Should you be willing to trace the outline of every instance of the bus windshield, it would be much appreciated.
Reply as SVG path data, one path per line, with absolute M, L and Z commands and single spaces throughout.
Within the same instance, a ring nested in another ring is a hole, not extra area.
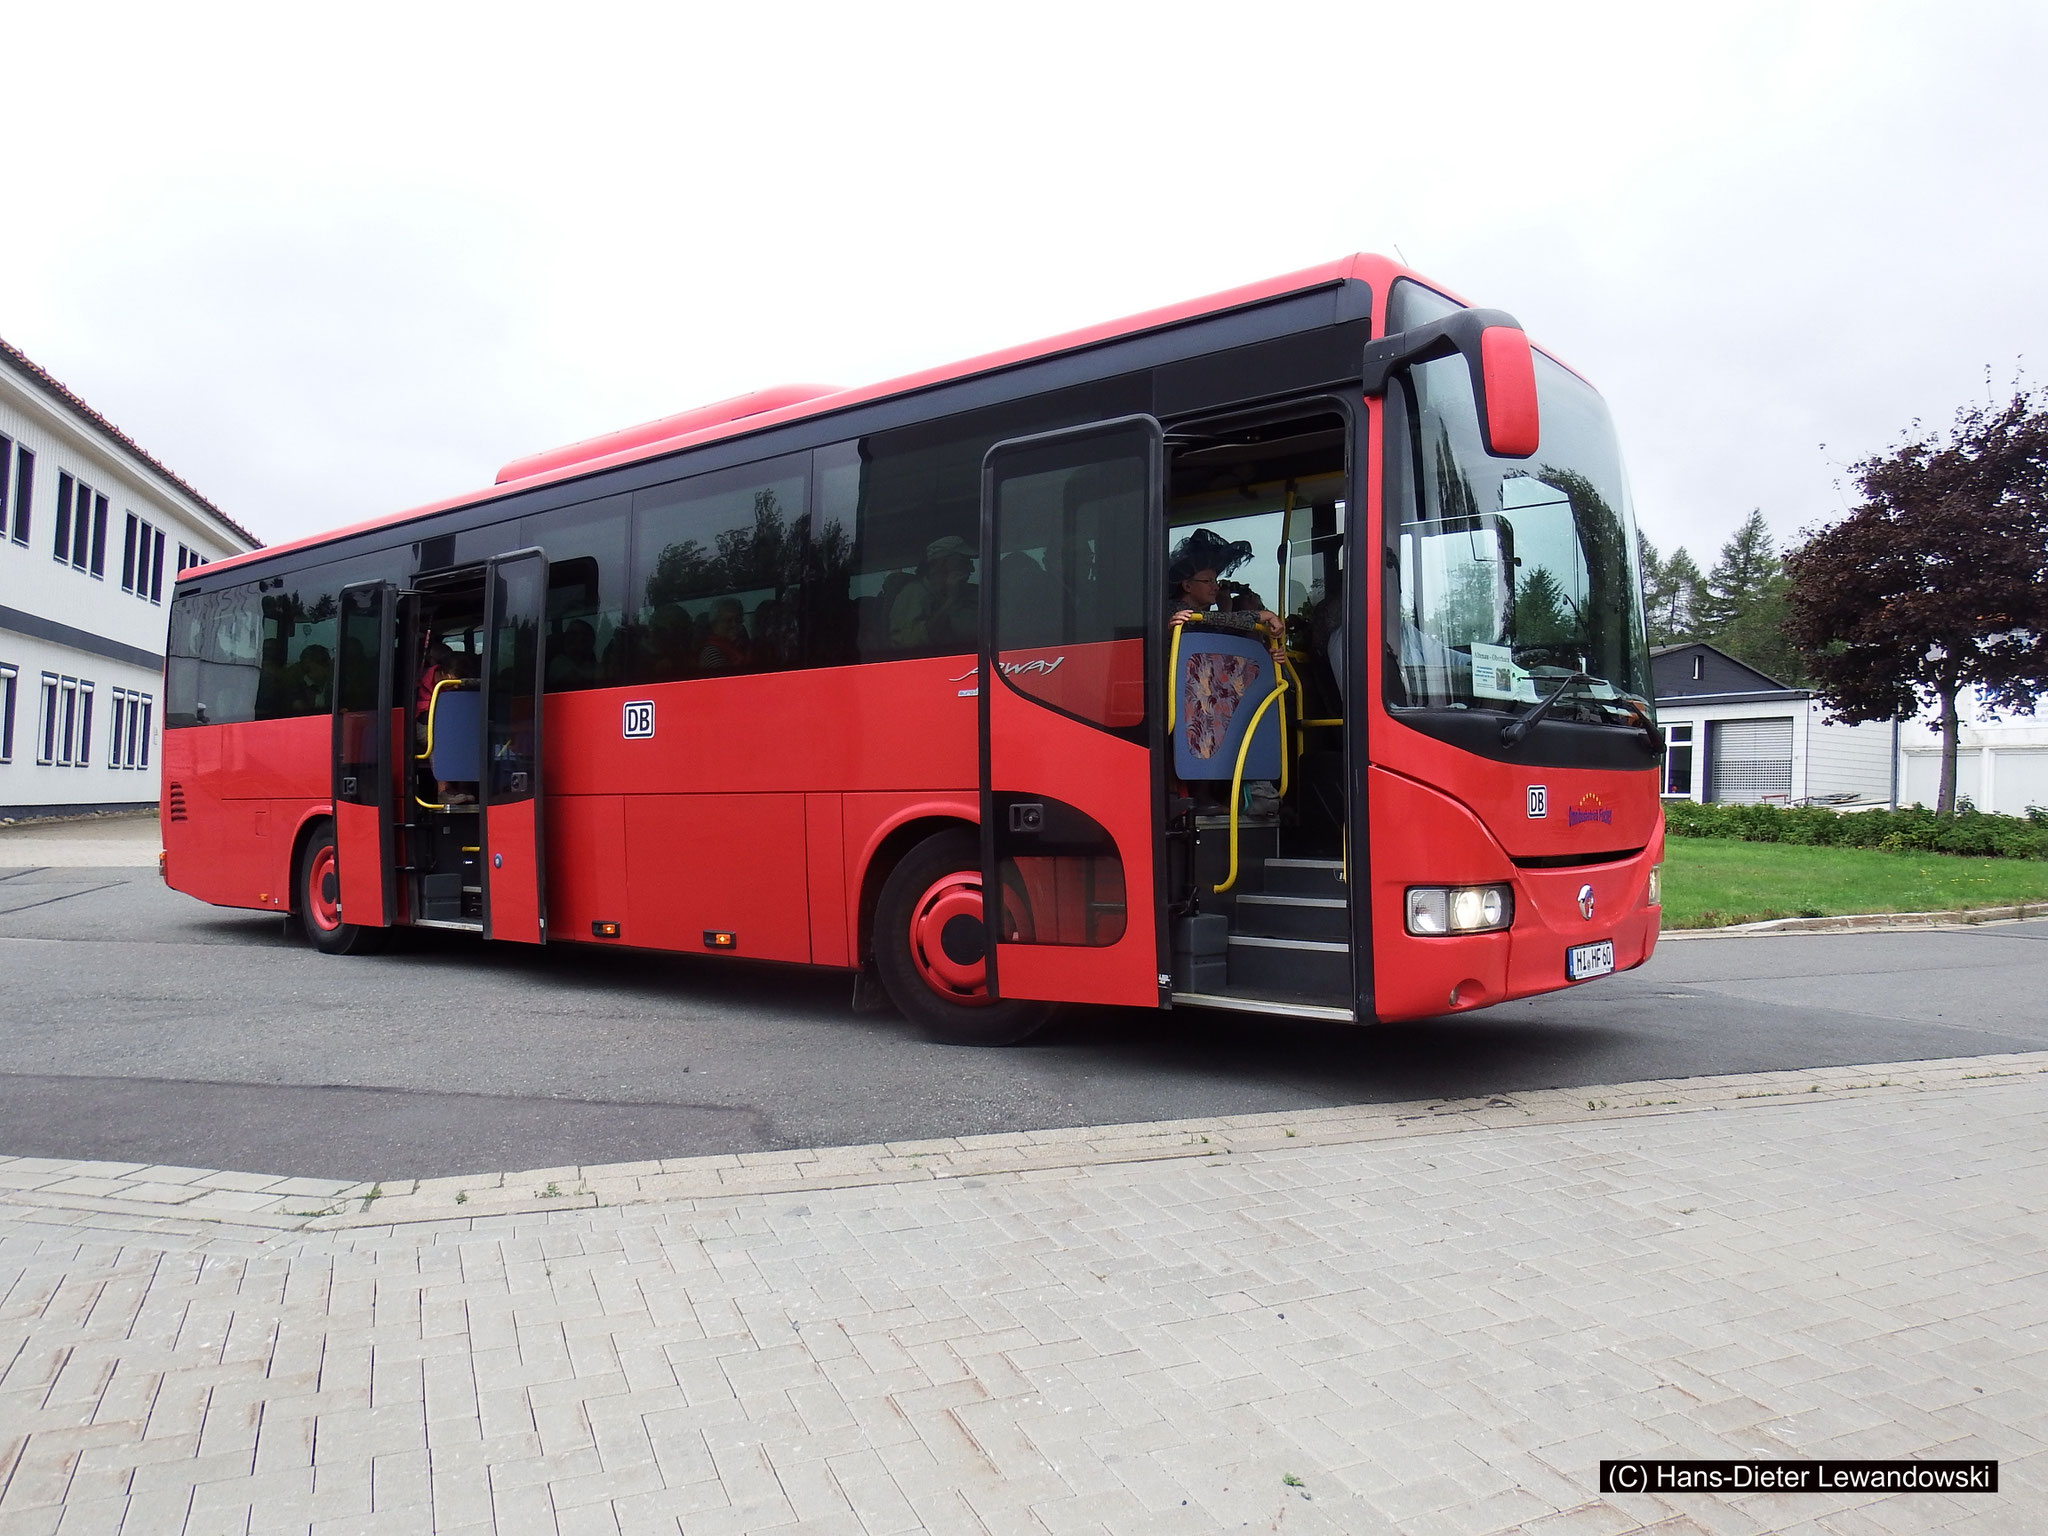
M 1393 679 L 1406 704 L 1524 713 L 1555 692 L 1552 718 L 1627 725 L 1648 718 L 1652 706 L 1635 534 L 1627 484 L 1607 409 L 1595 391 L 1540 352 L 1535 357 L 1542 435 L 1540 452 L 1526 460 L 1493 458 L 1483 449 L 1468 369 L 1456 356 L 1423 363 L 1409 370 L 1412 503 L 1399 509 L 1398 572 L 1400 589 Z

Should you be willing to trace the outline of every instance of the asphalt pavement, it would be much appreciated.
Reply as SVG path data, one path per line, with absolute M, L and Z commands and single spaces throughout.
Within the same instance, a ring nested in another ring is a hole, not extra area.
M 423 931 L 405 933 L 380 957 L 334 958 L 312 951 L 275 916 L 215 909 L 165 889 L 149 868 L 51 865 L 1 872 L 0 1154 L 250 1169 L 342 1179 L 581 1164 L 1443 1098 L 1648 1079 L 1955 1057 L 2048 1049 L 2048 921 L 1949 929 L 1666 941 L 1648 967 L 1559 994 L 1440 1021 L 1363 1029 L 1212 1012 L 1076 1009 L 1024 1047 L 982 1052 L 930 1044 L 897 1017 L 853 1014 L 846 974 L 777 968 L 730 958 L 637 954 L 566 945 L 536 950 Z M 12 839 L 0 859 L 33 856 Z

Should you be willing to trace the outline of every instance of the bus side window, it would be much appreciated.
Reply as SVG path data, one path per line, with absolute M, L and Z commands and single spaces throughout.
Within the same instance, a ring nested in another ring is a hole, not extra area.
M 626 680 L 631 639 L 625 625 L 631 496 L 617 495 L 589 503 L 526 516 L 519 523 L 518 544 L 541 547 L 549 557 L 546 686 L 549 692 L 618 685 Z
M 632 680 L 656 682 L 699 675 L 777 669 L 795 663 L 795 646 L 783 644 L 781 622 L 773 608 L 750 629 L 750 621 L 766 605 L 791 601 L 798 595 L 808 537 L 808 461 L 794 456 L 651 487 L 633 494 L 633 584 L 637 601 L 635 620 L 641 639 Z

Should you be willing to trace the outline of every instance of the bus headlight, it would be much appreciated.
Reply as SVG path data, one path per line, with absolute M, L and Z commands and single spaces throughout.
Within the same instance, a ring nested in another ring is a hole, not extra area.
M 1661 870 L 1662 866 L 1660 861 L 1649 873 L 1646 890 L 1646 905 L 1653 907 L 1661 907 Z
M 1459 887 L 1412 887 L 1406 893 L 1406 924 L 1408 933 L 1426 937 L 1507 929 L 1513 918 L 1512 888 L 1503 884 Z

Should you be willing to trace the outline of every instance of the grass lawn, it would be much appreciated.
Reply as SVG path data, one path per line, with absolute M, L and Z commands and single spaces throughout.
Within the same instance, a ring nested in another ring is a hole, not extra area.
M 1673 836 L 1667 842 L 1663 878 L 1663 925 L 1667 928 L 1710 927 L 1785 917 L 1959 909 L 2048 901 L 2048 860 L 2001 859 Z

